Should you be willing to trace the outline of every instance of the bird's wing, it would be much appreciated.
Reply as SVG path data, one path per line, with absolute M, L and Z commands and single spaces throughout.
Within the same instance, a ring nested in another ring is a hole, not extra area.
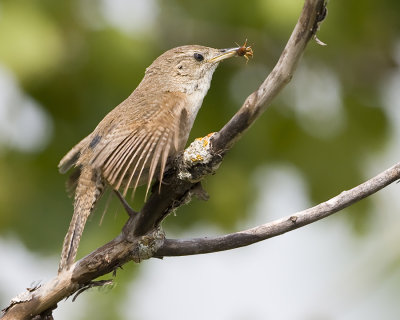
M 166 92 L 151 101 L 158 101 L 158 105 L 141 106 L 138 110 L 130 100 L 128 106 L 121 104 L 113 114 L 120 114 L 124 120 L 116 118 L 115 123 L 104 137 L 94 131 L 93 139 L 89 146 L 94 145 L 91 157 L 91 165 L 96 168 L 100 168 L 103 176 L 116 190 L 124 186 L 123 195 L 125 196 L 129 187 L 132 187 L 134 193 L 138 185 L 147 183 L 147 194 L 152 180 L 158 171 L 160 184 L 167 164 L 168 158 L 183 149 L 187 139 L 187 130 L 182 130 L 188 123 L 184 97 L 182 93 Z

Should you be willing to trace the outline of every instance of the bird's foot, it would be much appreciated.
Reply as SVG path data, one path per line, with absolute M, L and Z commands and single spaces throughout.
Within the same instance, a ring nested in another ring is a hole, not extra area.
M 132 208 L 121 194 L 119 191 L 114 189 L 114 191 L 117 196 L 117 197 L 121 202 L 125 210 L 130 217 L 131 217 L 137 214 L 137 212 L 132 209 Z

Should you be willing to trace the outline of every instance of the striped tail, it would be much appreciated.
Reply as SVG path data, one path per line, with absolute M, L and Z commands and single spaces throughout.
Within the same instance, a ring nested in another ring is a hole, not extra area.
M 85 165 L 82 169 L 78 182 L 75 194 L 74 213 L 67 233 L 64 240 L 58 272 L 68 269 L 74 262 L 76 257 L 80 241 L 86 222 L 96 203 L 101 196 L 104 189 L 104 183 L 99 172 Z

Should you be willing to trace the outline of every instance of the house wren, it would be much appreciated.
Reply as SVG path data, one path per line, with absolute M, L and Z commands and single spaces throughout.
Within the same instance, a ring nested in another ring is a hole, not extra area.
M 86 221 L 106 186 L 122 191 L 124 197 L 130 187 L 134 192 L 138 185 L 147 184 L 147 193 L 153 178 L 157 178 L 161 183 L 163 175 L 172 159 L 184 148 L 197 113 L 210 86 L 212 75 L 221 60 L 238 55 L 243 56 L 243 47 L 227 49 L 216 49 L 195 45 L 189 45 L 171 49 L 160 56 L 148 67 L 141 82 L 129 97 L 109 113 L 104 118 L 92 132 L 68 152 L 59 163 L 59 172 L 64 173 L 74 166 L 79 168 L 78 175 L 75 175 L 76 185 L 73 216 L 63 244 L 62 254 L 59 266 L 59 272 L 71 266 L 75 259 L 79 243 Z

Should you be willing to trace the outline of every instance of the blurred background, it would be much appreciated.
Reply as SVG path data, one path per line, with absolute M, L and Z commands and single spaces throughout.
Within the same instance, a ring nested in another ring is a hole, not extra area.
M 248 39 L 255 56 L 246 64 L 244 58 L 224 61 L 215 73 L 211 87 L 193 128 L 190 140 L 220 129 L 273 68 L 298 18 L 303 2 L 292 0 L 258 0 L 236 1 L 79 0 L 63 1 L 41 0 L 0 0 L 0 255 L 0 306 L 4 307 L 10 299 L 28 286 L 44 282 L 55 276 L 61 247 L 72 213 L 72 202 L 64 188 L 66 177 L 57 172 L 58 161 L 74 144 L 87 135 L 108 112 L 130 94 L 140 81 L 147 66 L 162 52 L 179 45 L 198 44 L 220 48 L 232 47 Z M 360 183 L 399 161 L 400 113 L 400 2 L 396 0 L 332 1 L 328 5 L 328 16 L 317 35 L 327 46 L 311 41 L 291 82 L 266 112 L 229 153 L 215 176 L 207 178 L 203 185 L 211 197 L 207 203 L 196 200 L 179 210 L 163 224 L 168 237 L 182 238 L 223 234 L 254 226 L 312 206 Z M 245 248 L 209 255 L 145 261 L 138 266 L 130 263 L 117 272 L 114 286 L 85 292 L 74 302 L 61 302 L 55 313 L 55 319 L 348 319 L 400 319 L 400 277 L 400 184 L 393 184 L 379 193 L 329 218 L 288 234 Z M 86 227 L 79 253 L 79 258 L 116 236 L 127 218 L 116 198 L 106 194 Z M 134 208 L 142 206 L 138 195 Z

